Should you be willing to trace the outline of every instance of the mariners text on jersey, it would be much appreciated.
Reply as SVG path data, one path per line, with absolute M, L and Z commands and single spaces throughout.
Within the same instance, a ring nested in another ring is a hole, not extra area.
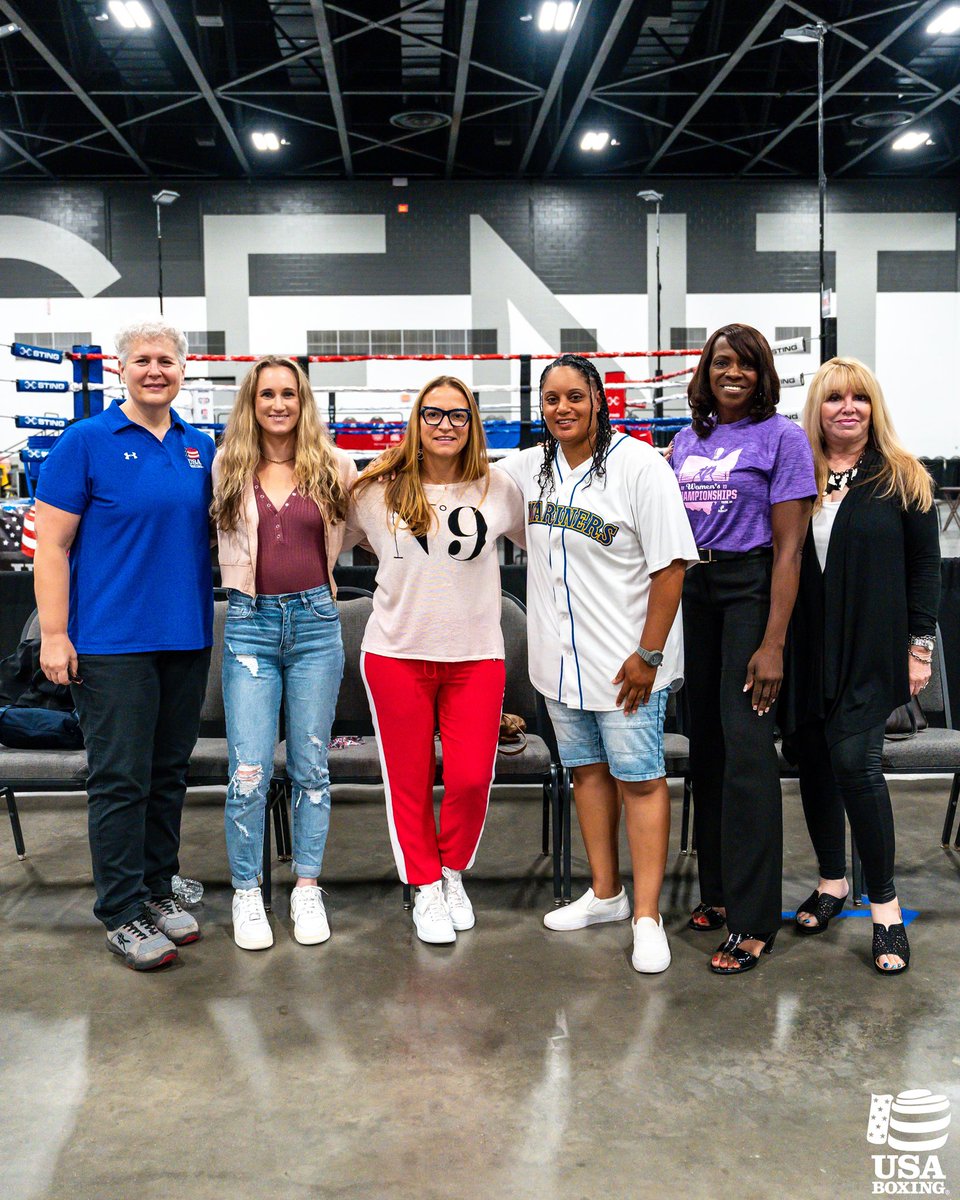
M 583 534 L 604 547 L 611 545 L 619 529 L 619 525 L 606 523 L 598 516 L 586 509 L 559 504 L 552 501 L 533 500 L 528 502 L 528 524 L 543 524 Z

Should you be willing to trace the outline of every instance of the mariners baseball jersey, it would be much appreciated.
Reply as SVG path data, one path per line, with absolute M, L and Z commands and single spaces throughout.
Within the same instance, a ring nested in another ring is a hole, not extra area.
M 673 472 L 655 449 L 626 435 L 615 434 L 605 460 L 605 475 L 597 478 L 591 458 L 571 470 L 559 448 L 553 460 L 553 482 L 542 495 L 537 479 L 543 460 L 542 447 L 521 451 L 496 464 L 520 484 L 526 503 L 528 566 L 527 594 L 529 668 L 532 684 L 543 694 L 574 708 L 597 711 L 615 710 L 619 686 L 611 682 L 626 658 L 637 649 L 646 618 L 651 574 L 677 560 L 700 561 Z M 682 630 L 679 612 L 663 649 L 664 659 L 655 679 L 654 690 L 678 686 L 683 676 Z

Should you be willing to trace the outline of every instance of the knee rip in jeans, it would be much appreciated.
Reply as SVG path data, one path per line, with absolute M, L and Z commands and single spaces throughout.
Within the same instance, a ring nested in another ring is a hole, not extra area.
M 295 807 L 299 805 L 300 800 L 304 795 L 312 805 L 319 805 L 323 803 L 325 793 L 323 789 L 302 789 L 297 796 Z
M 227 648 L 241 666 L 245 667 L 254 678 L 259 677 L 259 662 L 255 655 L 236 653 L 228 643 Z
M 263 768 L 258 764 L 247 764 L 240 762 L 237 767 L 231 781 L 236 793 L 241 796 L 247 796 L 253 793 L 261 784 L 263 777 Z

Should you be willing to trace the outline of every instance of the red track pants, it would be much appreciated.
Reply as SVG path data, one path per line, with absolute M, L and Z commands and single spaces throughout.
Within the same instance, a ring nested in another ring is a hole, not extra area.
M 499 725 L 505 685 L 504 660 L 449 662 L 394 658 L 363 652 L 360 664 L 374 721 L 385 786 L 388 827 L 401 881 L 417 886 L 440 880 L 442 865 L 460 871 L 473 865 L 484 825 L 495 768 Z M 434 730 L 440 729 L 444 787 L 438 834 L 433 807 L 433 786 L 436 768 Z

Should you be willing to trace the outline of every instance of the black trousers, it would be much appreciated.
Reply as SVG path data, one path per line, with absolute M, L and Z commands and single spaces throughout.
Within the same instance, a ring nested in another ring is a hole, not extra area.
M 845 810 L 862 862 L 868 897 L 875 904 L 886 903 L 897 897 L 894 876 L 895 850 L 894 822 L 889 792 L 881 767 L 884 723 L 828 746 L 822 721 L 799 728 L 794 739 L 797 752 L 801 795 L 806 822 L 817 857 L 820 874 L 824 879 L 840 879 L 846 875 L 846 843 Z
M 711 906 L 726 906 L 729 931 L 762 936 L 778 929 L 781 919 L 782 841 L 782 804 L 772 711 L 760 718 L 751 708 L 751 693 L 743 691 L 748 662 L 763 640 L 769 613 L 771 559 L 763 555 L 700 564 L 687 571 L 683 593 L 685 684 L 701 900 Z
M 171 895 L 171 878 L 177 873 L 181 818 L 189 757 L 196 743 L 210 659 L 210 648 L 196 651 L 162 651 L 138 654 L 78 655 L 79 684 L 72 687 L 88 757 L 88 826 L 96 894 L 94 913 L 110 931 L 140 915 L 147 898 Z

